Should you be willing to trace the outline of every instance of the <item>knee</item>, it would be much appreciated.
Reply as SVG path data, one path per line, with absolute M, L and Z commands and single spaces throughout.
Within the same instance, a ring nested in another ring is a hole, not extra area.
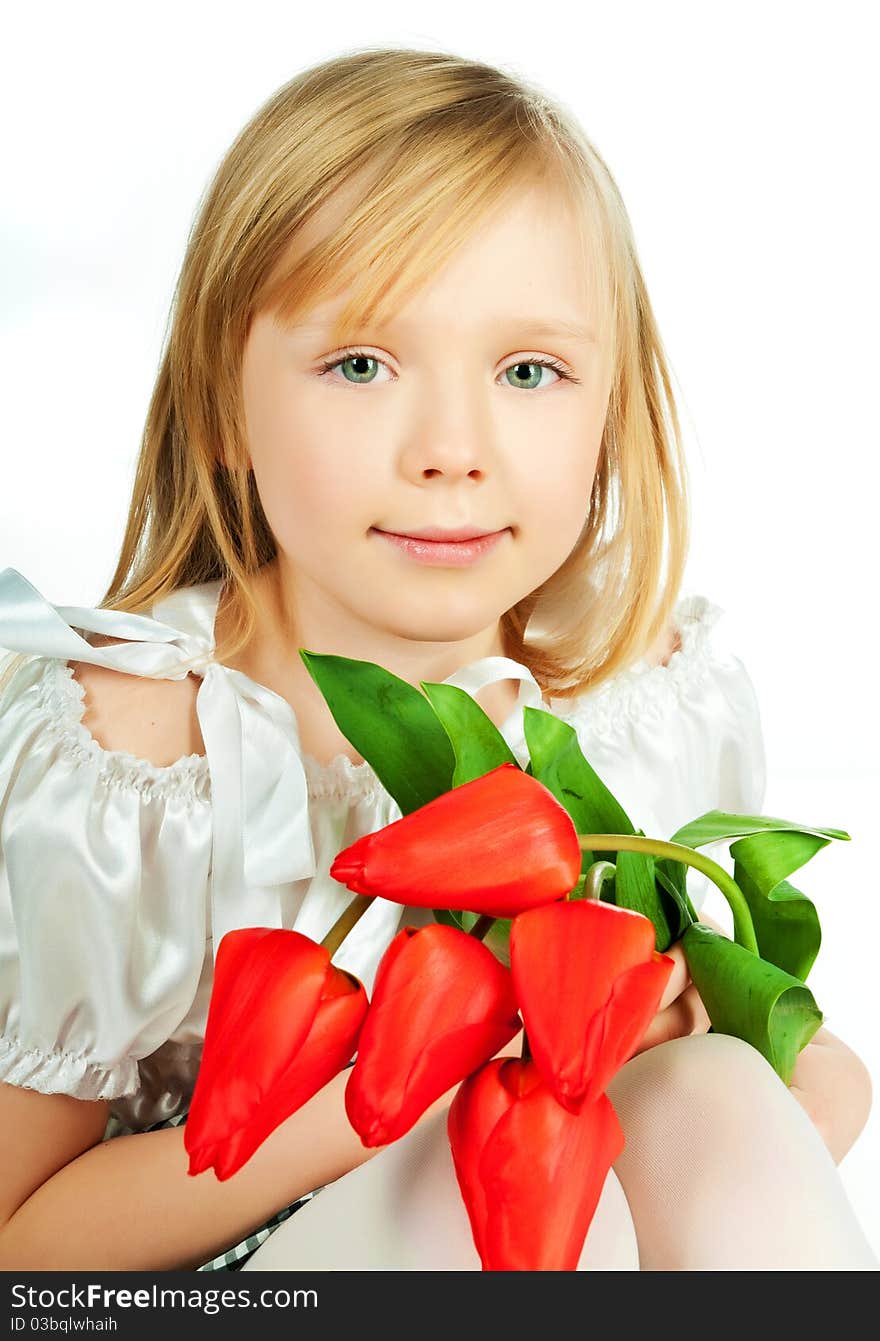
M 706 1077 L 712 1079 L 723 1076 L 731 1086 L 738 1081 L 747 1083 L 756 1078 L 761 1079 L 768 1073 L 776 1075 L 766 1058 L 752 1045 L 736 1036 L 723 1033 L 700 1033 L 669 1040 L 648 1051 L 654 1053 L 654 1063 L 673 1079 L 682 1081 Z
M 717 1111 L 729 1116 L 741 1105 L 744 1115 L 753 1110 L 756 1095 L 785 1086 L 763 1055 L 750 1044 L 732 1035 L 713 1033 L 690 1035 L 664 1042 L 633 1057 L 613 1078 L 606 1091 L 624 1128 L 634 1116 L 655 1122 L 660 1115 L 684 1111 L 693 1116 L 698 1113 L 708 1119 Z

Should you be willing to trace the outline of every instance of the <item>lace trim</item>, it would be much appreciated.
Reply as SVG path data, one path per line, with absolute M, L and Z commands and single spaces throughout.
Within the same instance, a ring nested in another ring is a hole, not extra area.
M 37 684 L 37 701 L 52 734 L 60 744 L 64 754 L 78 764 L 95 767 L 101 785 L 139 792 L 145 801 L 174 799 L 190 805 L 210 801 L 210 772 L 207 757 L 192 753 L 166 766 L 159 766 L 125 751 L 104 749 L 82 722 L 86 708 L 84 686 L 74 678 L 74 668 L 63 660 L 48 658 Z
M 343 752 L 337 755 L 326 765 L 322 765 L 315 757 L 304 753 L 302 759 L 310 797 L 317 800 L 330 800 L 355 804 L 367 800 L 371 800 L 384 791 L 376 773 L 367 760 L 357 766 Z
M 89 1061 L 85 1053 L 72 1053 L 55 1050 L 47 1052 L 26 1048 L 17 1038 L 0 1037 L 0 1078 L 3 1082 L 47 1093 L 65 1093 L 81 1099 L 115 1099 L 131 1092 L 138 1084 L 138 1070 L 136 1062 L 128 1057 L 114 1067 L 105 1067 Z
M 666 664 L 651 665 L 643 658 L 626 671 L 620 673 L 611 680 L 575 700 L 563 700 L 558 715 L 566 721 L 579 720 L 592 732 L 603 737 L 614 735 L 634 724 L 657 724 L 684 700 L 698 691 L 719 661 L 719 650 L 712 639 L 712 629 L 724 613 L 723 609 L 702 596 L 691 596 L 680 601 L 675 608 L 674 621 L 682 646 L 671 654 Z

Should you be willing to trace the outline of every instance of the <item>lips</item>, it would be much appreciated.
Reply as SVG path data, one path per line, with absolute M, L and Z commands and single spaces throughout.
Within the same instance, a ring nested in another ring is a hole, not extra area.
M 453 543 L 480 538 L 499 533 L 497 528 L 490 529 L 470 527 L 455 528 L 446 530 L 439 527 L 430 527 L 415 531 L 402 530 L 398 531 L 382 530 L 383 534 L 396 535 L 405 539 L 416 539 L 432 541 L 443 543 Z
M 446 532 L 446 538 L 415 536 L 372 528 L 377 535 L 412 561 L 437 567 L 464 567 L 479 560 L 503 542 L 510 528 L 489 533 L 475 532 L 475 528 L 467 528 L 467 538 L 449 539 L 450 532 Z M 465 533 L 465 528 L 450 533 L 462 537 Z

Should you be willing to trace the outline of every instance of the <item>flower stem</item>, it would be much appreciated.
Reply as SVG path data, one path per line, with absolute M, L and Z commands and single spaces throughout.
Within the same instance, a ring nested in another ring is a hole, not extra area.
M 751 915 L 744 895 L 734 880 L 718 863 L 686 845 L 636 835 L 588 834 L 578 835 L 581 848 L 587 851 L 630 851 L 648 853 L 683 863 L 700 871 L 716 884 L 732 909 L 734 926 L 734 941 L 757 956 L 759 952 Z
M 616 873 L 616 867 L 614 863 L 603 861 L 597 861 L 592 864 L 587 871 L 584 883 L 582 898 L 601 900 L 601 888 L 606 879 L 613 878 Z
M 468 934 L 473 937 L 482 941 L 496 920 L 493 916 L 486 914 L 480 916 Z
M 327 949 L 331 958 L 343 941 L 348 933 L 367 910 L 373 900 L 373 896 L 358 894 L 335 922 L 321 942 L 321 945 Z

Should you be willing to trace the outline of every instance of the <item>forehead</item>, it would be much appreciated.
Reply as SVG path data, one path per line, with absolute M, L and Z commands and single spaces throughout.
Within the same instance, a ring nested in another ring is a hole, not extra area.
M 368 329 L 400 339 L 417 339 L 421 333 L 438 330 L 498 337 L 505 331 L 568 341 L 597 342 L 600 337 L 598 265 L 595 246 L 587 223 L 570 198 L 558 188 L 538 183 L 510 192 L 473 226 L 439 268 L 408 285 L 404 302 L 386 301 Z M 308 337 L 335 333 L 340 341 L 366 325 L 355 321 L 347 331 L 339 323 L 359 286 L 354 282 L 334 286 L 331 265 L 328 280 L 309 304 L 299 304 L 285 325 Z M 296 262 L 308 251 L 332 238 L 352 207 L 352 188 L 330 199 L 297 235 L 286 252 L 285 262 L 295 276 Z M 366 270 L 387 258 L 370 254 L 368 239 L 364 244 Z M 403 268 L 393 276 L 399 289 L 408 278 Z

